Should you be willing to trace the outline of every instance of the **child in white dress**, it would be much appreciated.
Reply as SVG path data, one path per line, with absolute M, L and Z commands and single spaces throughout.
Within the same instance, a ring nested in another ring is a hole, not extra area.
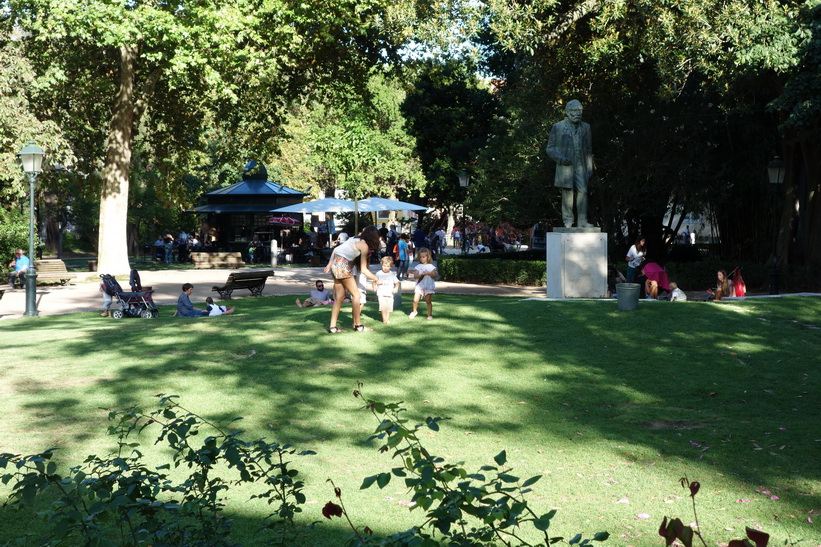
M 432 321 L 432 295 L 435 294 L 435 280 L 438 275 L 437 269 L 432 263 L 432 252 L 427 248 L 423 247 L 419 249 L 417 259 L 419 263 L 414 268 L 416 283 L 414 290 L 414 297 L 412 307 L 412 311 L 409 315 L 410 320 L 414 318 L 418 315 L 417 311 L 419 302 L 423 296 L 426 302 L 428 315 L 427 319 Z
M 390 314 L 394 309 L 394 294 L 398 292 L 399 287 L 401 283 L 391 269 L 393 265 L 393 260 L 390 256 L 386 256 L 381 259 L 382 270 L 375 273 L 379 281 L 373 282 L 373 288 L 377 295 L 379 303 L 379 307 L 382 317 L 382 321 L 385 325 L 390 323 Z

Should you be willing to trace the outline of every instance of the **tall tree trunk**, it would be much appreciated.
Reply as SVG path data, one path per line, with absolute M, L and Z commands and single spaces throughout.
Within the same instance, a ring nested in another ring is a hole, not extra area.
M 131 160 L 135 104 L 134 95 L 135 72 L 138 49 L 137 45 L 120 45 L 119 89 L 115 99 L 107 143 L 106 155 L 103 173 L 103 188 L 101 197 L 98 246 L 98 271 L 111 274 L 124 274 L 130 271 L 127 241 L 127 227 L 129 175 Z

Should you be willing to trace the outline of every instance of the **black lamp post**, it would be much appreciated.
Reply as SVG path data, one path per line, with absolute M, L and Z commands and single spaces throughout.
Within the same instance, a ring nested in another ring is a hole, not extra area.
M 459 186 L 464 189 L 464 197 L 462 205 L 462 246 L 461 253 L 464 255 L 468 254 L 468 248 L 469 250 L 467 235 L 467 228 L 465 208 L 465 204 L 464 202 L 467 196 L 467 191 L 470 181 L 470 175 L 466 169 L 462 168 L 458 174 Z
M 37 275 L 35 267 L 34 242 L 34 232 L 35 182 L 37 175 L 41 173 L 44 151 L 31 140 L 18 154 L 24 173 L 28 175 L 30 187 L 30 222 L 29 245 L 29 266 L 26 272 L 26 303 L 25 316 L 37 316 L 36 287 Z
M 778 236 L 779 228 L 778 201 L 777 197 L 779 193 L 780 186 L 784 181 L 786 166 L 785 162 L 780 157 L 776 156 L 767 164 L 768 178 L 770 185 L 773 190 L 773 204 L 774 212 L 773 217 L 774 227 L 773 260 L 772 269 L 770 275 L 769 295 L 779 294 L 780 272 L 778 261 Z

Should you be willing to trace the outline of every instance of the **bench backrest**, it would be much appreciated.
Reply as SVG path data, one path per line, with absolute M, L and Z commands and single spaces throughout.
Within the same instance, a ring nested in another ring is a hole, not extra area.
M 40 272 L 67 273 L 66 266 L 62 259 L 44 259 L 42 260 L 35 260 L 35 269 Z
M 201 260 L 205 261 L 210 260 L 214 260 L 221 261 L 227 259 L 242 259 L 242 254 L 239 252 L 226 252 L 221 251 L 217 252 L 193 252 L 189 255 L 195 260 Z
M 255 271 L 235 272 L 229 274 L 228 282 L 235 281 L 246 280 L 250 280 L 265 279 L 268 277 L 272 276 L 274 272 L 271 270 L 259 270 Z

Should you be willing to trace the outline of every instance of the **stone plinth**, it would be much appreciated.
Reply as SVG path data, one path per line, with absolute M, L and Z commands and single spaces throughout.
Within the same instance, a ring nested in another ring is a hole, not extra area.
M 555 228 L 552 232 L 546 233 L 547 289 L 547 298 L 598 298 L 607 297 L 607 235 L 598 228 Z

